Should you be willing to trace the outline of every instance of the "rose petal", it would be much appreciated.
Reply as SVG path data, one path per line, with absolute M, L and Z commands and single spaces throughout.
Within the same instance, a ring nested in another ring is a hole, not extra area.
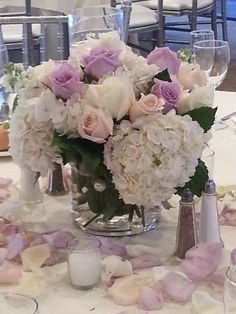
M 30 247 L 24 250 L 20 255 L 22 260 L 22 264 L 25 271 L 32 271 L 35 269 L 33 268 L 38 268 L 42 266 L 49 257 L 50 257 L 51 251 L 49 244 L 41 244 L 41 245 Z
M 100 250 L 102 254 L 109 255 L 115 255 L 120 256 L 124 258 L 128 257 L 127 256 L 126 250 L 124 245 L 122 245 L 118 244 L 107 238 L 103 237 L 97 237 L 101 243 Z
M 8 189 L 12 183 L 12 180 L 10 178 L 6 178 L 0 177 L 0 189 Z
M 172 272 L 169 272 L 162 280 L 162 282 L 164 289 L 168 296 L 172 301 L 185 303 L 189 301 L 195 288 L 194 284 L 188 279 L 176 273 Z
M 144 254 L 147 253 L 151 255 L 159 255 L 159 253 L 156 248 L 144 245 L 126 245 L 125 247 L 128 255 L 131 257 L 136 257 Z
M 148 254 L 145 254 L 138 256 L 134 258 L 130 259 L 130 261 L 132 265 L 133 269 L 147 268 L 150 267 L 160 266 L 161 264 L 161 263 L 157 256 Z
M 66 247 L 67 242 L 73 239 L 74 237 L 74 236 L 71 232 L 67 231 L 64 231 L 61 230 L 54 232 L 50 234 L 45 234 L 41 236 L 50 244 L 55 248 L 58 249 L 65 249 Z
M 236 248 L 234 248 L 231 253 L 231 261 L 233 265 L 236 265 Z
M 130 262 L 127 260 L 123 261 L 121 257 L 113 255 L 111 255 L 102 260 L 102 268 L 101 277 L 103 281 L 104 282 L 108 284 L 112 277 L 121 277 L 133 274 L 132 266 Z
M 113 285 L 107 290 L 108 295 L 112 298 L 115 303 L 121 305 L 125 306 L 132 305 L 136 304 L 142 287 L 146 284 L 146 280 L 143 276 L 139 275 L 131 275 L 125 277 L 119 278 L 115 281 Z
M 145 286 L 141 288 L 140 295 L 139 295 L 137 303 L 138 303 L 138 307 L 146 311 L 158 310 L 162 308 L 164 302 L 163 293 L 161 289 L 158 290 L 151 287 Z
M 22 267 L 19 265 L 8 261 L 4 261 L 2 265 L 0 267 L 0 283 L 2 284 L 6 284 L 13 283 L 19 281 L 20 278 L 22 274 Z

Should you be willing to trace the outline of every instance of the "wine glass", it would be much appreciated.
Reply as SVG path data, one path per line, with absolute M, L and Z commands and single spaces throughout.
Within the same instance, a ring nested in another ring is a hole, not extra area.
M 209 29 L 205 29 L 201 30 L 195 30 L 190 32 L 190 37 L 191 35 L 190 42 L 190 46 L 192 50 L 195 43 L 196 42 L 206 40 L 214 40 L 214 31 Z
M 194 43 L 193 48 L 193 52 L 194 54 L 193 59 L 195 64 L 199 65 L 200 68 L 206 73 L 208 82 L 207 81 L 207 85 L 215 89 L 221 84 L 225 77 L 228 70 L 230 59 L 230 51 L 228 42 L 220 40 L 207 40 L 203 41 L 199 41 Z M 216 120 L 214 126 L 214 130 L 219 130 L 228 126 L 225 123 L 219 120 Z
M 228 70 L 230 59 L 230 53 L 229 46 L 228 42 L 220 40 L 206 40 L 200 41 L 194 43 L 193 49 L 194 55 L 194 63 L 196 64 L 206 73 L 208 81 L 207 85 L 212 86 L 216 88 L 221 84 L 225 77 Z
M 7 63 L 9 62 L 8 57 L 8 52 L 6 47 L 0 45 L 0 122 L 2 122 L 9 119 L 9 107 L 7 103 L 7 95 L 4 89 L 2 82 L 2 78 L 4 73 L 4 69 Z

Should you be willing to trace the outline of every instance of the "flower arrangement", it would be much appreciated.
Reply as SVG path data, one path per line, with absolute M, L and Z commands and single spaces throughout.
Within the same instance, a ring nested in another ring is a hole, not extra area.
M 66 61 L 49 61 L 35 67 L 29 67 L 26 71 L 19 65 L 9 65 L 3 82 L 8 90 L 17 93 L 17 105 L 11 118 L 10 135 L 10 150 L 14 161 L 22 167 L 26 166 L 44 175 L 58 157 L 63 156 L 65 162 L 75 161 L 78 165 L 82 163 L 90 175 L 90 179 L 82 193 L 81 203 L 88 202 L 91 210 L 97 213 L 102 213 L 108 218 L 128 212 L 131 206 L 139 206 L 150 208 L 167 200 L 175 193 L 180 193 L 184 187 L 189 187 L 195 195 L 200 195 L 207 179 L 207 169 L 200 159 L 204 145 L 209 138 L 209 131 L 213 123 L 216 109 L 212 108 L 214 90 L 206 86 L 206 74 L 193 64 L 181 61 L 168 47 L 156 48 L 146 58 L 134 54 L 130 48 L 120 41 L 117 33 L 102 34 L 99 39 L 89 38 L 87 42 L 80 45 L 77 52 Z M 104 183 L 104 190 L 98 192 L 94 187 L 95 178 Z

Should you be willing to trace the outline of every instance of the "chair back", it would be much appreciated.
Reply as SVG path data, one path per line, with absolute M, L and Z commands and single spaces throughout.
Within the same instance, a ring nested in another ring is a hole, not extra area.
M 22 58 L 24 67 L 26 68 L 30 65 L 35 65 L 34 59 L 33 46 L 33 41 L 32 34 L 28 32 L 29 26 L 31 27 L 34 24 L 40 24 L 40 33 L 38 42 L 39 46 L 40 54 L 40 62 L 45 61 L 46 59 L 46 25 L 51 24 L 57 25 L 57 32 L 56 36 L 57 40 L 57 53 L 60 60 L 66 59 L 68 56 L 68 39 L 67 30 L 68 16 L 23 16 L 17 17 L 0 17 L 0 32 L 2 24 L 3 25 L 18 24 L 22 24 Z

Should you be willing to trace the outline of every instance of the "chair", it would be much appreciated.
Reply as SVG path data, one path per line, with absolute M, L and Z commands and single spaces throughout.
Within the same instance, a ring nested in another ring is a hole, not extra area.
M 215 38 L 217 38 L 217 25 L 218 23 L 222 24 L 223 39 L 226 40 L 228 39 L 227 35 L 226 12 L 226 0 L 221 0 L 221 15 L 219 19 L 217 19 L 216 14 L 216 0 L 181 0 L 177 1 L 171 0 L 163 0 L 163 4 L 161 8 L 157 0 L 143 0 L 137 2 L 144 6 L 159 11 L 159 24 L 163 24 L 163 28 L 159 30 L 160 34 L 160 42 L 170 42 L 181 43 L 185 44 L 189 42 L 177 40 L 165 40 L 165 30 L 186 31 L 191 31 L 197 29 L 198 24 L 209 24 L 209 21 L 203 21 L 199 22 L 197 17 L 207 17 L 211 19 L 210 23 L 213 30 L 215 34 Z M 185 16 L 189 17 L 187 22 L 166 22 L 165 19 L 168 16 Z M 186 25 L 190 26 L 187 30 Z M 184 28 L 180 26 L 185 26 Z
M 68 16 L 22 16 L 18 17 L 14 16 L 15 17 L 0 17 L 0 29 L 4 25 L 11 25 L 22 24 L 22 52 L 23 64 L 26 69 L 29 65 L 33 65 L 35 64 L 34 60 L 32 40 L 31 33 L 28 32 L 28 27 L 36 24 L 40 26 L 40 32 L 38 41 L 40 54 L 40 62 L 47 60 L 46 59 L 46 25 L 51 24 L 56 24 L 58 29 L 56 36 L 57 40 L 57 46 L 58 58 L 62 60 L 68 58 L 68 45 L 67 30 L 67 26 Z

